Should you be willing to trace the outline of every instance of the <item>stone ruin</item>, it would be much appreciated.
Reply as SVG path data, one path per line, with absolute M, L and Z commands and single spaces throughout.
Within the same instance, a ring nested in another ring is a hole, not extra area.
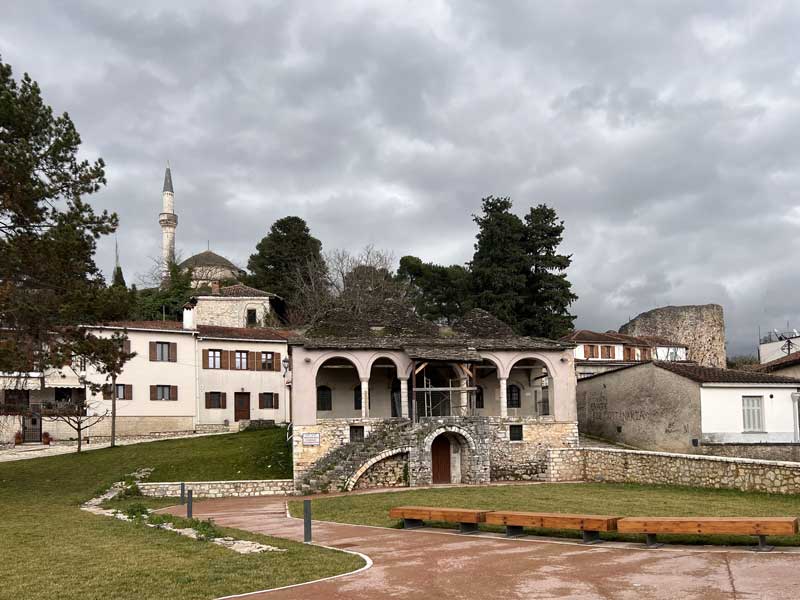
M 723 308 L 717 304 L 707 304 L 704 305 L 668 306 L 654 309 L 640 314 L 619 328 L 620 333 L 636 336 L 660 336 L 688 346 L 688 359 L 704 366 L 726 368 L 725 330 Z

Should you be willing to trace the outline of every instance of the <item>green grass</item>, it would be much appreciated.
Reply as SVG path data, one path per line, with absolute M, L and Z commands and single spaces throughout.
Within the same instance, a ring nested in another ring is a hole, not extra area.
M 287 448 L 279 445 L 285 431 L 277 429 L 191 439 L 169 440 L 0 464 L 0 543 L 2 547 L 0 566 L 0 598 L 51 599 L 183 599 L 210 598 L 285 585 L 353 570 L 364 563 L 357 556 L 246 532 L 231 532 L 235 537 L 254 540 L 288 549 L 285 553 L 240 555 L 219 546 L 81 511 L 78 505 L 140 467 L 155 467 L 154 476 L 160 480 L 195 480 L 290 477 Z M 130 499 L 155 507 L 165 504 L 161 499 Z M 280 458 L 262 453 L 279 448 Z
M 324 498 L 312 501 L 312 517 L 320 520 L 387 527 L 400 527 L 400 521 L 388 517 L 388 510 L 394 506 L 413 505 L 501 510 L 595 514 L 622 516 L 800 516 L 800 496 L 780 495 L 694 488 L 624 484 L 588 484 L 552 484 L 429 489 Z M 752 544 L 755 538 L 742 536 L 663 536 L 665 541 L 684 543 Z M 800 545 L 800 536 L 768 538 L 776 545 Z M 566 537 L 579 537 L 579 532 L 533 530 L 529 532 Z M 615 534 L 602 534 L 605 539 L 641 541 L 643 536 Z M 293 516 L 302 516 L 302 502 L 292 501 L 289 506 Z M 484 527 L 499 532 L 500 528 Z M 451 527 L 455 525 L 434 524 Z

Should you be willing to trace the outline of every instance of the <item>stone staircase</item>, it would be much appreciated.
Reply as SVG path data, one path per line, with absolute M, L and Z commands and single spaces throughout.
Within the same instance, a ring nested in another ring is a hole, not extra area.
M 449 421 L 457 422 L 453 418 L 443 417 L 415 423 L 408 420 L 398 420 L 386 421 L 375 424 L 363 442 L 350 442 L 328 453 L 301 477 L 297 490 L 304 494 L 311 494 L 321 492 L 345 491 L 348 480 L 368 461 L 387 450 L 416 447 L 427 434 Z

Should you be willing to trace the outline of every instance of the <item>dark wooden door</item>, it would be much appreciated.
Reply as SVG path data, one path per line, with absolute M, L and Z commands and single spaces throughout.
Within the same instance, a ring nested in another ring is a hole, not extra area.
M 41 415 L 34 413 L 27 416 L 24 416 L 22 421 L 23 429 L 23 439 L 24 443 L 41 443 L 42 435 Z
M 234 415 L 235 421 L 244 420 L 250 420 L 250 394 L 247 392 L 238 392 L 234 394 L 234 401 L 235 413 Z
M 450 457 L 451 451 L 451 445 L 449 439 L 444 435 L 439 435 L 433 442 L 431 450 L 432 456 L 432 483 L 435 484 L 451 483 L 451 461 Z

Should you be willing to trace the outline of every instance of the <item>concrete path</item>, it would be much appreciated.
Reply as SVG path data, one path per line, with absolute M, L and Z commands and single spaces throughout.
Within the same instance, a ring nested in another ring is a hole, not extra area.
M 678 547 L 649 550 L 633 544 L 603 544 L 596 546 L 531 537 L 512 541 L 496 535 L 465 536 L 442 530 L 402 530 L 315 522 L 313 530 L 315 543 L 360 552 L 372 558 L 373 566 L 362 572 L 325 581 L 246 596 L 250 598 L 281 599 L 370 599 L 382 598 L 427 599 L 542 598 L 607 599 L 783 599 L 800 597 L 800 552 L 755 553 L 748 550 Z M 284 499 L 250 498 L 211 500 L 195 503 L 194 517 L 215 519 L 220 525 L 302 541 L 302 521 L 286 517 Z M 168 509 L 180 515 L 182 506 Z

